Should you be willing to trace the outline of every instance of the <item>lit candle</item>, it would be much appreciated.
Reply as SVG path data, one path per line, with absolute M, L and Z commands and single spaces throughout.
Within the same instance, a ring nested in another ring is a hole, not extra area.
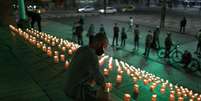
M 109 70 L 105 68 L 104 69 L 104 74 L 103 72 L 104 76 L 108 76 L 109 74 Z
M 66 60 L 64 67 L 65 70 L 68 68 L 69 64 L 68 60 Z
M 58 63 L 59 61 L 59 60 L 58 56 L 54 56 L 54 63 Z
M 170 94 L 169 101 L 175 101 L 175 97 L 174 94 Z
M 66 51 L 66 47 L 62 47 L 62 51 L 65 52 Z
M 137 94 L 139 93 L 139 86 L 136 84 L 134 84 L 133 89 L 134 93 Z
M 118 84 L 120 84 L 122 81 L 122 76 L 121 75 L 117 75 L 116 82 Z
M 63 62 L 65 62 L 65 55 L 63 54 L 60 55 L 60 60 Z
M 71 54 L 73 53 L 71 49 L 69 49 L 68 52 L 69 55 L 73 55 Z
M 58 51 L 54 51 L 54 55 L 57 56 L 59 55 Z
M 163 88 L 161 88 L 160 91 L 163 95 L 165 93 L 165 89 Z
M 148 84 L 148 80 L 144 79 L 144 85 L 147 85 Z
M 158 95 L 154 94 L 153 93 L 151 101 L 157 101 L 157 96 Z
M 105 89 L 107 92 L 111 92 L 110 91 L 112 88 L 112 83 L 108 82 L 109 83 L 105 83 Z
M 49 48 L 47 51 L 48 58 L 49 57 L 53 56 L 52 55 L 52 52 Z
M 130 101 L 131 99 L 131 98 L 130 94 L 126 93 L 125 95 L 124 93 L 124 101 Z
M 201 98 L 199 97 L 197 97 L 197 101 L 201 101 Z
M 177 91 L 177 96 L 180 97 L 182 95 L 180 91 L 178 93 Z
M 180 96 L 178 99 L 178 101 L 184 101 L 184 98 Z

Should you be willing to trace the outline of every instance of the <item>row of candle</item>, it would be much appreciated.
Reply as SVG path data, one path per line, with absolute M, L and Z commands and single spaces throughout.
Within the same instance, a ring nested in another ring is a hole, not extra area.
M 173 85 L 166 80 L 166 81 L 157 77 L 154 75 L 136 68 L 132 66 L 130 66 L 122 61 L 119 62 L 117 59 L 115 59 L 116 65 L 118 68 L 118 74 L 116 79 L 116 83 L 119 84 L 122 82 L 122 76 L 123 72 L 122 67 L 124 70 L 129 76 L 133 77 L 134 82 L 138 80 L 143 79 L 144 83 L 144 85 L 146 85 L 151 82 L 153 82 L 151 86 L 150 85 L 150 90 L 152 91 L 156 88 L 157 84 L 158 86 L 161 82 L 162 84 L 160 91 L 161 93 L 165 93 L 165 89 L 167 86 L 172 90 L 176 88 L 179 101 L 182 101 L 183 96 L 188 96 L 192 98 L 192 99 L 196 97 L 197 97 L 197 100 L 200 101 L 201 95 L 199 96 L 198 97 L 198 93 L 193 94 L 193 92 L 185 89 L 181 87 L 179 89 L 177 86 L 173 87 Z M 38 38 L 39 37 L 49 44 L 51 43 L 52 46 L 56 46 L 57 43 L 58 45 L 58 47 L 61 48 L 62 51 L 66 51 L 66 47 L 68 48 L 72 45 L 67 44 L 67 46 L 65 47 L 61 47 L 65 42 L 67 43 L 68 41 L 63 41 L 63 39 L 59 39 L 55 37 L 48 35 L 49 34 L 40 33 L 37 31 L 32 31 L 34 30 L 30 31 L 35 34 Z M 19 32 L 19 34 L 24 36 L 26 40 L 27 39 L 29 39 L 34 42 L 32 43 L 36 43 L 39 45 L 37 46 L 42 45 L 36 42 L 36 38 L 35 37 L 29 38 L 33 36 L 30 36 L 20 30 L 13 29 L 15 30 L 12 31 Z M 108 66 L 108 70 L 106 67 L 104 70 L 104 75 L 107 76 L 109 75 L 109 71 L 111 71 L 113 67 L 112 63 L 113 59 L 114 58 L 110 57 Z M 139 93 L 139 89 L 137 84 L 134 84 L 133 89 L 134 93 Z M 108 58 L 108 56 L 104 55 L 99 61 L 100 64 L 103 64 L 104 60 Z M 60 60 L 63 62 L 65 61 L 65 57 L 62 53 L 60 56 Z M 173 93 L 170 93 L 170 100 L 173 101 L 174 98 Z M 48 53 L 50 57 L 52 53 L 50 50 L 51 49 L 47 49 L 47 55 Z M 55 54 L 56 62 L 58 62 L 59 56 Z M 153 101 L 155 101 L 155 99 L 154 97 L 158 97 L 154 95 L 156 94 L 153 95 Z M 67 64 L 69 64 L 68 62 L 67 60 Z M 76 50 L 75 46 L 74 49 Z M 47 41 L 50 40 L 52 41 Z M 112 86 L 111 84 L 110 86 Z M 127 93 L 126 95 L 128 95 Z M 126 99 L 125 101 L 127 101 Z

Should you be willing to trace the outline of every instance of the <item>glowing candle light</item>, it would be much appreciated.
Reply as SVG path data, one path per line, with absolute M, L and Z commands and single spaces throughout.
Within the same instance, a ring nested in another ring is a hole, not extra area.
M 179 97 L 183 95 L 182 94 L 179 90 L 179 92 L 177 92 L 177 96 Z
M 125 95 L 124 93 L 124 101 L 130 101 L 131 99 L 131 98 L 130 94 L 126 93 Z
M 62 47 L 62 51 L 65 52 L 66 51 L 66 47 Z
M 144 80 L 144 85 L 147 85 L 149 81 L 145 79 Z
M 169 99 L 169 101 L 175 101 L 175 97 L 174 94 L 170 94 Z
M 73 53 L 71 49 L 69 49 L 68 52 L 69 55 L 72 55 Z
M 154 94 L 153 93 L 151 101 L 157 101 L 157 96 L 158 95 Z
M 104 73 L 104 76 L 108 76 L 109 74 L 109 70 L 105 68 L 104 69 L 103 73 L 104 71 L 103 75 Z
M 65 55 L 63 54 L 60 55 L 60 60 L 63 62 L 65 62 Z
M 111 92 L 110 91 L 112 88 L 112 83 L 108 82 L 109 83 L 105 83 L 105 89 L 107 92 Z
M 58 63 L 59 61 L 59 60 L 58 56 L 54 56 L 54 63 Z
M 117 84 L 121 84 L 122 80 L 122 76 L 121 75 L 117 75 L 116 82 Z
M 163 88 L 161 88 L 160 91 L 163 95 L 165 93 L 165 89 Z
M 49 57 L 53 56 L 52 55 L 52 52 L 49 48 L 47 51 L 48 58 Z
M 199 97 L 197 97 L 197 101 L 201 101 L 201 98 Z
M 180 96 L 178 99 L 178 101 L 184 101 L 184 98 Z
M 134 93 L 137 94 L 139 93 L 139 86 L 136 84 L 134 84 L 133 89 Z
M 58 51 L 54 51 L 54 55 L 57 56 L 59 55 Z
M 64 66 L 65 71 L 69 66 L 69 64 L 68 60 L 66 60 Z

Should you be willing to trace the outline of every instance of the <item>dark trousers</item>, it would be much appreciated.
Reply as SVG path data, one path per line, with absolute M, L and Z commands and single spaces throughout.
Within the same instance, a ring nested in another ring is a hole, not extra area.
M 113 44 L 114 46 L 114 42 L 116 39 L 116 44 L 118 47 L 118 35 L 114 35 L 113 38 L 112 46 Z
M 149 56 L 150 50 L 151 46 L 150 48 L 151 45 L 146 45 L 145 47 L 145 51 L 144 54 L 147 58 Z
M 37 21 L 38 29 L 41 33 L 41 20 L 32 20 L 31 23 L 31 27 L 34 28 L 35 21 L 36 23 Z
M 183 32 L 184 34 L 185 30 L 185 26 L 180 26 L 180 32 Z
M 155 39 L 154 41 L 153 39 L 152 47 L 155 49 L 159 49 L 160 48 L 160 44 L 159 39 Z
M 137 49 L 139 48 L 139 40 L 134 40 L 134 48 Z
M 83 45 L 83 40 L 82 35 L 78 35 L 77 37 L 78 43 L 79 45 Z
M 89 38 L 89 44 L 93 43 L 94 37 L 95 36 L 90 35 Z
M 121 46 L 123 46 L 124 48 L 125 44 L 125 39 L 122 39 L 121 42 Z
M 170 51 L 171 47 L 165 47 L 165 58 L 169 58 Z

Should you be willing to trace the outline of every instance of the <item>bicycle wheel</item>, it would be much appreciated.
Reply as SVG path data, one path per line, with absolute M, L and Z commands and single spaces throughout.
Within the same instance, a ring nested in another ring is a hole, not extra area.
M 158 57 L 163 58 L 165 57 L 165 50 L 166 49 L 162 48 L 158 51 L 158 54 L 157 52 Z
M 189 68 L 192 72 L 196 72 L 199 68 L 200 70 L 200 65 L 198 60 L 196 59 L 192 59 L 188 66 L 188 70 Z
M 179 51 L 176 52 L 176 51 L 172 54 L 172 58 L 174 62 L 181 62 L 183 53 Z

